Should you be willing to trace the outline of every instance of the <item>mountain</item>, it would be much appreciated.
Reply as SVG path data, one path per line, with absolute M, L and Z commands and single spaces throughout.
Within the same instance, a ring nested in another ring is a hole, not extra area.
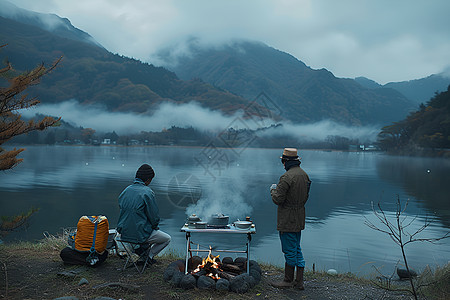
M 414 80 L 399 82 L 393 82 L 381 85 L 374 81 L 364 77 L 358 77 L 354 79 L 362 86 L 370 89 L 385 88 L 391 88 L 397 90 L 417 105 L 421 103 L 425 103 L 431 99 L 434 95 L 440 92 L 446 91 L 448 86 L 450 85 L 450 77 L 444 73 L 439 74 L 434 74 L 424 78 Z
M 224 46 L 207 48 L 198 46 L 194 41 L 190 43 L 188 54 L 178 58 L 176 65 L 167 66 L 183 79 L 199 78 L 215 86 L 225 89 L 249 99 L 253 99 L 263 91 L 280 109 L 280 115 L 296 122 L 312 122 L 328 119 L 342 123 L 354 125 L 377 124 L 385 124 L 404 118 L 414 106 L 408 99 L 396 90 L 389 88 L 370 89 L 363 87 L 352 79 L 337 78 L 330 72 L 325 69 L 315 70 L 310 68 L 301 61 L 289 54 L 275 49 L 259 42 L 239 41 Z M 173 59 L 170 49 L 162 51 L 159 55 L 162 60 Z
M 424 78 L 413 80 L 408 81 L 387 83 L 384 87 L 392 88 L 400 92 L 408 98 L 415 102 L 416 104 L 425 103 L 431 99 L 434 95 L 440 92 L 446 91 L 448 86 L 450 85 L 450 77 L 442 73 L 440 74 L 434 74 Z
M 369 79 L 365 77 L 356 77 L 354 80 L 362 86 L 371 89 L 381 88 L 383 87 L 382 85 L 378 83 L 373 80 Z
M 41 83 L 27 90 L 29 96 L 37 96 L 42 103 L 56 103 L 68 100 L 74 99 L 83 104 L 100 104 L 110 111 L 122 111 L 142 113 L 153 112 L 161 102 L 184 103 L 194 101 L 207 108 L 230 114 L 249 105 L 249 101 L 231 93 L 214 87 L 200 80 L 181 81 L 174 73 L 164 68 L 141 62 L 137 60 L 113 54 L 95 44 L 83 40 L 83 33 L 77 38 L 69 34 L 69 39 L 34 25 L 0 17 L 0 43 L 8 45 L 1 49 L 0 55 L 10 61 L 15 69 L 19 71 L 30 70 L 42 61 L 48 64 L 63 55 L 63 59 L 56 69 L 42 79 Z M 258 111 L 262 116 L 267 111 L 263 106 Z
M 54 14 L 46 14 L 29 11 L 18 7 L 8 1 L 0 0 L 0 16 L 6 18 L 14 20 L 18 22 L 35 26 L 50 32 L 61 37 L 93 44 L 101 47 L 101 45 L 91 36 L 87 33 L 73 26 L 67 18 L 61 18 Z

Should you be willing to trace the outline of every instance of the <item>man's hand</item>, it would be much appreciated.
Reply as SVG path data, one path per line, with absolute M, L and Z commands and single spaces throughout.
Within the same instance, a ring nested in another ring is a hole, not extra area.
M 276 189 L 277 185 L 278 184 L 272 184 L 270 187 L 270 191 Z

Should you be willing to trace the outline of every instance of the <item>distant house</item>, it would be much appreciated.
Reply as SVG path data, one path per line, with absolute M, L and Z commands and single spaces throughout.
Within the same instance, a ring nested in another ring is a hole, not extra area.
M 101 144 L 106 145 L 112 144 L 111 143 L 111 139 L 106 138 L 104 139 L 103 140 Z
M 370 145 L 364 148 L 366 149 L 363 150 L 368 151 L 374 151 L 378 150 L 377 147 L 374 146 L 374 145 Z
M 360 145 L 354 150 L 361 151 L 376 151 L 379 149 L 376 146 L 372 145 L 367 145 L 369 146 L 364 145 Z M 352 147 L 349 148 L 352 150 Z M 357 146 L 355 146 L 353 146 L 355 147 Z

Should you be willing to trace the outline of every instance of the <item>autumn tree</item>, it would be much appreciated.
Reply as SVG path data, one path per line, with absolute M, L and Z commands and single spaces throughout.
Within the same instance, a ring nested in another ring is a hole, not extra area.
M 57 124 L 60 118 L 56 119 L 48 116 L 38 121 L 31 120 L 27 121 L 22 120 L 20 110 L 26 109 L 37 105 L 41 101 L 22 93 L 29 87 L 38 84 L 41 77 L 47 74 L 55 68 L 62 58 L 58 58 L 49 68 L 42 63 L 32 70 L 21 73 L 17 72 L 7 60 L 4 65 L 0 70 L 1 85 L 5 83 L 6 87 L 0 86 L 0 171 L 11 169 L 24 160 L 17 157 L 25 148 L 14 149 L 9 151 L 4 150 L 1 146 L 6 142 L 17 136 L 37 130 L 43 130 L 49 127 Z M 1 45 L 1 49 L 7 45 Z

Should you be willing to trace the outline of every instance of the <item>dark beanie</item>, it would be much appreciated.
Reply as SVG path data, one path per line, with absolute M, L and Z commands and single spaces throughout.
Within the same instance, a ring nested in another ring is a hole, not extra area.
M 135 179 L 136 178 L 138 178 L 145 182 L 155 176 L 155 173 L 153 169 L 150 165 L 146 164 L 144 164 L 140 166 L 136 173 Z

